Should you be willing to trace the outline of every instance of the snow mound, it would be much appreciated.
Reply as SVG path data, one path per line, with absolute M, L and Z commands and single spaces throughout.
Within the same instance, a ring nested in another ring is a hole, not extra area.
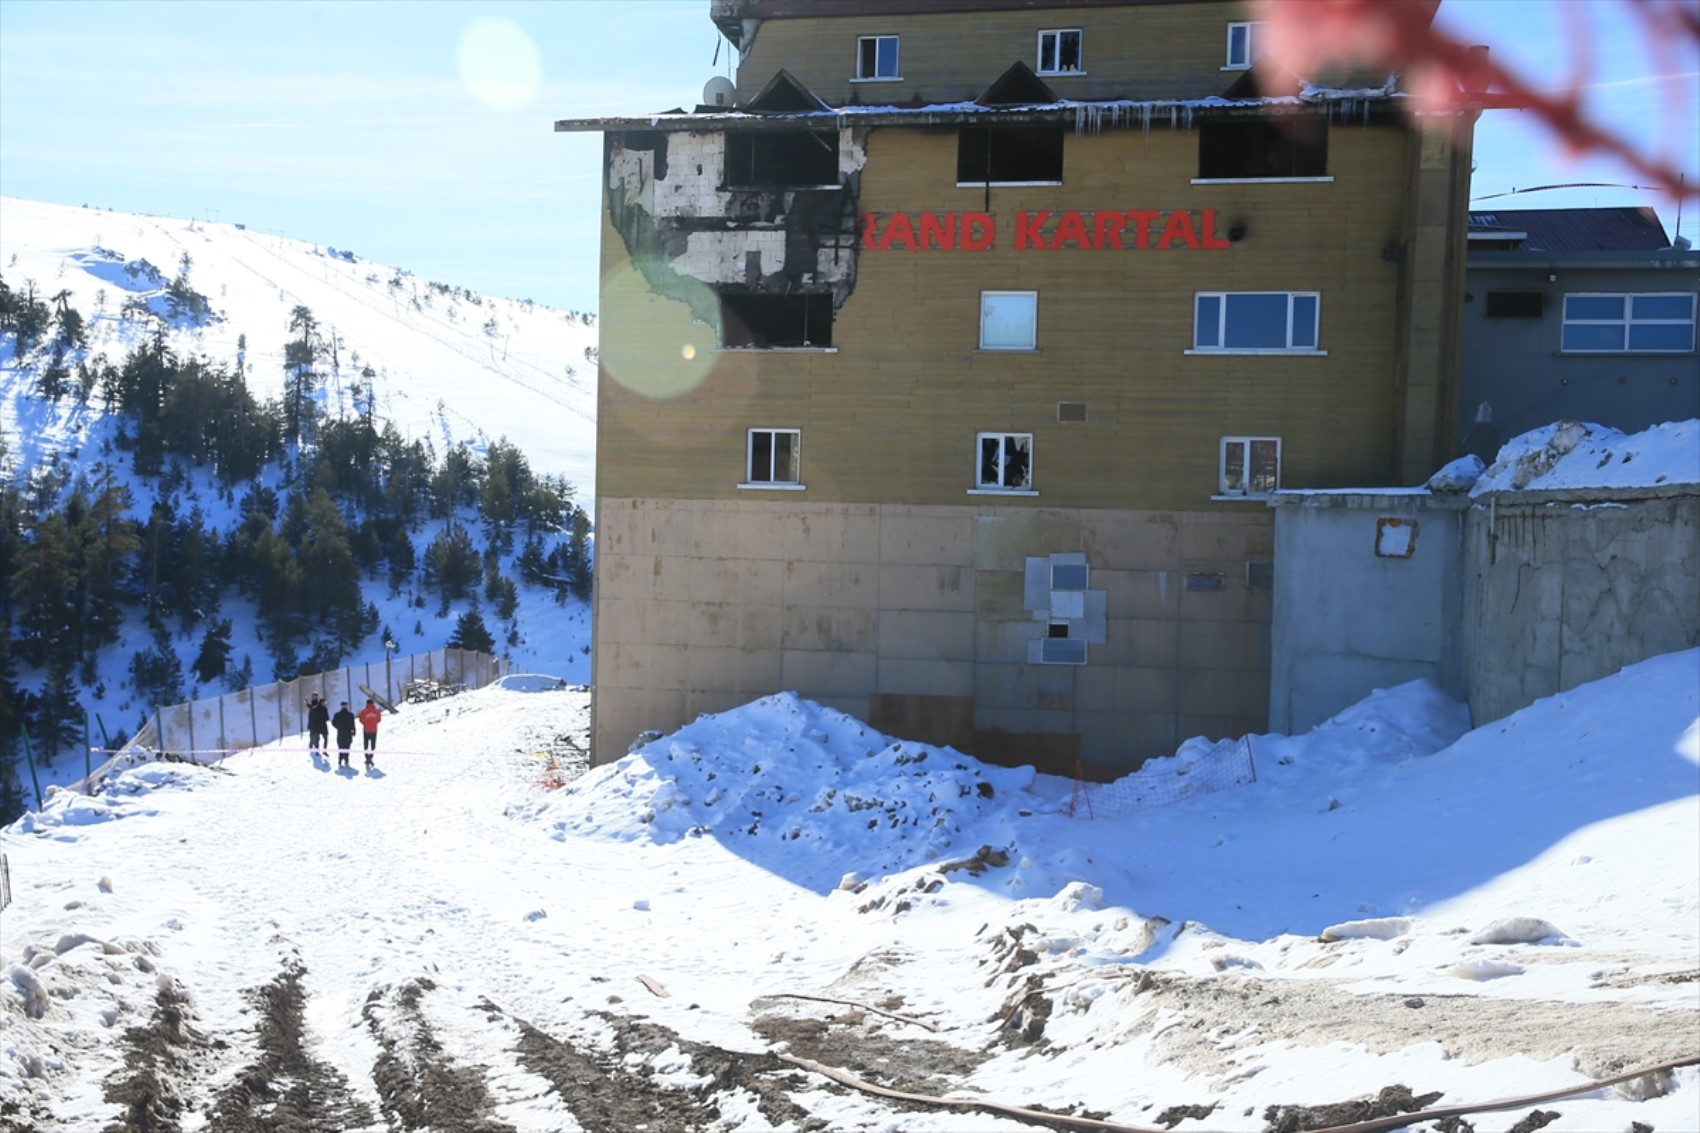
M 1411 922 L 1408 918 L 1388 917 L 1348 921 L 1325 928 L 1320 935 L 1320 941 L 1329 942 L 1356 939 L 1391 940 L 1408 934 L 1411 929 Z
M 1547 921 L 1539 918 L 1523 916 L 1515 916 L 1498 920 L 1470 938 L 1470 943 L 1478 945 L 1501 944 L 1540 943 L 1544 941 L 1562 942 L 1569 939 L 1562 931 Z
M 1495 460 L 1470 489 L 1472 497 L 1498 490 L 1545 490 L 1571 488 L 1645 487 L 1700 484 L 1700 418 L 1659 424 L 1632 436 L 1602 425 L 1572 421 L 1559 422 L 1519 435 L 1502 447 Z
M 983 828 L 1034 781 L 1033 768 L 995 768 L 951 749 L 891 739 L 848 715 L 783 692 L 721 714 L 707 715 L 667 736 L 649 741 L 621 760 L 588 774 L 547 804 L 562 833 L 664 844 L 709 834 L 748 858 L 790 862 L 775 868 L 820 891 L 839 888 L 848 870 L 862 877 L 899 871 L 998 840 Z M 795 876 L 806 865 L 808 878 Z

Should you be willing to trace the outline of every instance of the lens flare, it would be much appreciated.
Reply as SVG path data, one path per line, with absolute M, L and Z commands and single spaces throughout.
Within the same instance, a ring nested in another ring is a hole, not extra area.
M 709 321 L 718 313 L 718 298 L 704 282 L 662 269 L 657 273 L 667 294 L 658 293 L 643 273 L 625 264 L 605 275 L 602 286 L 600 360 L 601 373 L 642 396 L 653 399 L 675 398 L 698 388 L 714 368 L 718 329 Z
M 534 41 L 518 24 L 506 18 L 481 17 L 468 23 L 460 35 L 457 50 L 457 67 L 462 82 L 474 97 L 492 109 L 508 111 L 523 108 L 535 99 L 541 87 L 542 69 L 540 54 Z

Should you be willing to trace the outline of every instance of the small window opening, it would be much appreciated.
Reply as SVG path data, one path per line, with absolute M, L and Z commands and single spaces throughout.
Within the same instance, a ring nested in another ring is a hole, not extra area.
M 831 345 L 833 316 L 831 296 L 823 294 L 780 295 L 737 293 L 721 293 L 722 345 L 728 348 L 823 348 Z
M 835 131 L 787 131 L 729 132 L 726 136 L 725 183 L 732 186 L 837 185 L 839 180 L 838 136 Z
M 1492 319 L 1521 319 L 1542 317 L 1544 310 L 1544 293 L 1540 291 L 1525 291 L 1500 290 L 1487 292 L 1484 305 L 1484 317 Z
M 862 80 L 889 79 L 899 79 L 898 60 L 899 36 L 859 36 L 857 60 L 856 78 Z
M 981 488 L 1013 490 L 1027 490 L 1031 484 L 1031 434 L 980 434 L 978 438 L 979 447 L 977 485 Z
M 1048 624 L 1048 637 L 1055 639 L 1065 639 L 1069 637 L 1069 625 L 1065 622 L 1053 622 Z
M 1082 33 L 1078 28 L 1040 31 L 1037 73 L 1043 75 L 1072 74 L 1082 71 L 1081 54 Z
M 799 479 L 800 431 L 792 429 L 750 429 L 748 435 L 749 439 L 747 481 L 753 484 L 796 484 Z
M 1198 176 L 1202 179 L 1231 179 L 1320 177 L 1327 175 L 1327 136 L 1325 120 L 1311 115 L 1288 115 L 1275 119 L 1234 119 L 1205 122 L 1200 127 Z
M 957 181 L 964 184 L 1031 183 L 1061 183 L 1063 175 L 1063 151 L 1064 133 L 1061 127 L 964 127 L 960 128 Z
M 1228 24 L 1225 69 L 1249 69 L 1263 52 L 1264 23 L 1260 21 L 1247 22 L 1232 22 Z
M 1059 423 L 1085 423 L 1087 419 L 1087 403 L 1081 402 L 1066 402 L 1058 402 L 1057 419 Z

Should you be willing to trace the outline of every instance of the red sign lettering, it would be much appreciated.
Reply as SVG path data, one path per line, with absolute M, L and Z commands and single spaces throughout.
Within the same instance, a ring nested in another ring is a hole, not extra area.
M 1218 232 L 1216 210 L 1141 210 L 1062 211 L 1053 226 L 1051 211 L 1020 211 L 1014 215 L 1014 250 L 1142 250 L 1178 247 L 1193 250 L 1226 250 L 1233 243 Z M 860 244 L 864 251 L 978 251 L 993 248 L 996 237 L 996 220 L 990 212 L 928 212 L 862 213 L 858 216 Z
M 1024 212 L 1017 213 L 1016 222 L 1015 246 L 1018 251 L 1034 247 L 1047 251 L 1050 247 L 1043 233 L 1043 226 L 1050 216 L 1049 212 Z
M 991 214 L 984 212 L 971 212 L 962 214 L 961 225 L 961 242 L 960 246 L 962 250 L 985 250 L 992 247 L 995 236 L 995 224 Z

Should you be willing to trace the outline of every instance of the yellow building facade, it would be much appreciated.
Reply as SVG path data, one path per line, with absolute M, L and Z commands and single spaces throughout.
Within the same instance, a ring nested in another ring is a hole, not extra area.
M 1194 735 L 1236 735 L 1266 727 L 1273 570 L 1272 490 L 1419 483 L 1451 454 L 1470 125 L 1458 117 L 1413 124 L 1392 81 L 1350 75 L 1283 94 L 1256 54 L 1260 29 L 1236 4 L 715 0 L 711 13 L 741 55 L 735 87 L 712 85 L 695 111 L 556 124 L 605 134 L 594 657 L 596 761 L 616 759 L 635 736 L 785 689 L 847 711 L 886 731 L 1065 773 L 1079 763 L 1127 768 Z

